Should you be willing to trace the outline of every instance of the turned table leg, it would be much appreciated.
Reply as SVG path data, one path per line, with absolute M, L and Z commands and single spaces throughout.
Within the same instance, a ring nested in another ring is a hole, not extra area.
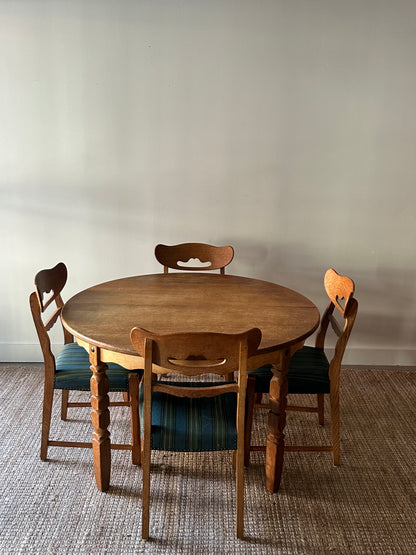
M 290 350 L 288 349 L 281 354 L 281 363 L 279 369 L 273 368 L 273 376 L 270 383 L 270 410 L 268 418 L 269 432 L 267 437 L 266 452 L 266 487 L 271 492 L 277 492 L 279 488 L 283 466 L 284 450 L 284 429 L 286 422 L 286 411 L 288 386 L 287 381 L 287 373 L 289 369 L 290 355 Z
M 93 373 L 90 384 L 91 389 L 92 423 L 94 429 L 92 442 L 95 478 L 97 486 L 100 491 L 105 491 L 109 488 L 111 467 L 111 453 L 110 434 L 108 427 L 110 422 L 109 401 L 109 381 L 106 371 L 109 366 L 100 360 L 100 351 L 98 347 L 90 346 L 90 355 L 91 369 Z

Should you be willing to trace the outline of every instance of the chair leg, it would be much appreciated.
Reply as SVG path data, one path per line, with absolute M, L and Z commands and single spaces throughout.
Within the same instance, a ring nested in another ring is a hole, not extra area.
M 142 477 L 143 481 L 142 494 L 142 539 L 149 539 L 149 515 L 150 493 L 150 452 L 146 452 L 145 448 L 142 457 Z
M 141 461 L 140 421 L 138 399 L 139 388 L 138 383 L 138 375 L 135 373 L 131 373 L 129 377 L 129 388 L 128 399 L 130 403 L 131 423 L 132 449 L 132 463 L 136 465 L 140 465 Z
M 324 394 L 317 394 L 318 417 L 319 424 L 322 426 L 324 425 Z
M 61 412 L 61 419 L 65 421 L 67 420 L 68 403 L 69 397 L 69 390 L 62 390 Z
M 45 381 L 44 387 L 43 410 L 42 419 L 41 442 L 41 452 L 40 457 L 43 461 L 47 459 L 48 444 L 49 438 L 50 427 L 52 410 L 54 390 L 53 388 L 53 384 L 47 384 Z
M 236 464 L 236 534 L 238 539 L 242 539 L 244 536 L 244 438 L 242 438 L 242 442 L 237 451 Z
M 150 487 L 150 475 L 151 453 L 151 410 L 146 414 L 146 405 L 144 408 L 144 427 L 145 433 L 142 442 L 142 539 L 148 540 L 149 536 Z M 146 398 L 146 392 L 145 394 L 145 400 Z
M 250 453 L 251 439 L 252 427 L 254 412 L 254 406 L 257 396 L 255 392 L 255 378 L 249 377 L 247 381 L 246 400 L 246 419 L 245 426 L 244 449 L 244 465 L 248 468 L 250 461 Z
M 333 392 L 331 388 L 330 398 L 331 420 L 332 450 L 333 448 L 333 462 L 337 467 L 340 463 L 340 421 L 339 398 L 339 391 Z

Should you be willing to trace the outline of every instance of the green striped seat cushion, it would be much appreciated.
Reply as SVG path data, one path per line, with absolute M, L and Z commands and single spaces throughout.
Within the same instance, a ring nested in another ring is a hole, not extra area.
M 257 370 L 248 371 L 248 377 L 255 377 L 255 393 L 265 393 L 269 392 L 270 386 L 270 381 L 273 375 L 272 369 L 272 364 L 268 364 L 255 369 Z
M 90 367 L 89 355 L 87 351 L 76 343 L 70 343 L 65 345 L 59 354 L 56 359 L 56 369 L 54 379 L 54 389 L 74 390 L 83 391 L 90 391 L 90 381 L 92 374 Z M 129 390 L 128 382 L 130 372 L 142 372 L 138 370 L 129 371 L 115 363 L 109 363 L 107 373 L 109 380 L 109 387 L 110 391 L 116 391 L 125 392 Z
M 214 397 L 192 398 L 176 397 L 162 392 L 152 392 L 152 403 L 151 448 L 155 450 L 191 452 L 230 450 L 237 450 L 236 412 L 237 393 L 227 393 Z M 214 383 L 182 382 L 175 382 L 174 385 L 198 386 L 212 386 Z M 140 388 L 140 419 L 143 434 L 143 388 Z M 221 382 L 222 385 L 227 382 Z
M 305 394 L 326 393 L 330 393 L 329 367 L 329 363 L 323 349 L 305 346 L 300 349 L 291 357 L 290 368 L 288 374 L 288 394 Z M 256 370 L 248 372 L 249 376 L 254 376 L 256 379 L 256 392 L 261 392 L 265 393 L 269 392 L 270 380 L 273 374 L 271 370 L 271 366 L 266 365 Z

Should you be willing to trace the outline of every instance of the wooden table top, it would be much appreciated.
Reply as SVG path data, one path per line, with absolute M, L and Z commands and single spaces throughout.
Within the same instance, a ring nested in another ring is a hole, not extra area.
M 63 325 L 82 343 L 97 346 L 107 351 L 137 357 L 130 341 L 130 330 L 136 325 L 153 332 L 166 333 L 193 331 L 212 331 L 226 333 L 238 333 L 257 326 L 262 332 L 262 340 L 258 354 L 274 353 L 303 341 L 317 329 L 320 317 L 318 309 L 309 299 L 294 291 L 279 285 L 260 280 L 230 275 L 190 272 L 146 275 L 119 279 L 94 286 L 77 294 L 66 303 L 62 312 Z M 112 360 L 122 363 L 123 359 L 117 356 Z M 258 363 L 263 362 L 260 358 L 256 357 Z

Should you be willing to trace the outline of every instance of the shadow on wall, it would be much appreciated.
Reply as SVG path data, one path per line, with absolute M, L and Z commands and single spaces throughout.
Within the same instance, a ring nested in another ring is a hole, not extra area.
M 357 297 L 360 303 L 355 332 L 357 339 L 357 344 L 374 350 L 378 348 L 382 351 L 394 349 L 397 353 L 397 361 L 401 359 L 400 353 L 408 357 L 415 357 L 411 364 L 416 365 L 416 351 L 415 347 L 416 329 L 416 273 L 411 270 L 384 268 L 378 268 L 371 272 L 364 268 L 357 272 L 356 285 Z M 413 356 L 409 351 L 413 351 Z
M 336 257 L 329 255 L 327 260 L 323 261 L 322 252 L 299 244 L 290 247 L 280 244 L 268 245 L 264 243 L 258 244 L 253 241 L 229 240 L 222 243 L 234 245 L 235 256 L 228 272 L 278 283 L 302 293 L 314 302 L 322 315 L 328 303 L 323 282 L 325 272 L 330 266 L 342 274 L 348 275 L 354 280 L 359 307 L 357 319 L 349 344 L 352 348 L 395 352 L 396 361 L 390 363 L 400 363 L 402 353 L 405 359 L 416 355 L 415 343 L 416 333 L 416 275 L 415 271 L 392 268 L 368 268 L 351 262 L 349 253 L 348 261 L 341 251 Z M 416 358 L 411 364 L 416 365 Z M 308 345 L 314 340 L 310 338 Z
M 231 244 L 236 251 L 228 273 L 236 274 L 277 283 L 300 292 L 314 302 L 321 314 L 329 302 L 324 289 L 323 278 L 328 266 L 320 265 L 318 255 L 313 259 L 314 251 L 299 244 L 290 246 L 279 244 L 267 244 L 267 242 L 257 243 L 253 241 L 242 241 L 238 239 L 234 241 L 223 241 L 222 244 Z M 307 340 L 307 344 L 314 344 L 314 335 Z
M 284 245 L 280 243 L 269 244 L 265 242 L 259 243 L 237 240 L 228 242 L 235 248 L 235 255 L 230 272 L 277 283 L 296 290 L 309 297 L 316 303 L 326 299 L 323 284 L 324 272 L 331 266 L 326 263 L 321 263 L 319 253 L 312 248 L 299 244 Z

